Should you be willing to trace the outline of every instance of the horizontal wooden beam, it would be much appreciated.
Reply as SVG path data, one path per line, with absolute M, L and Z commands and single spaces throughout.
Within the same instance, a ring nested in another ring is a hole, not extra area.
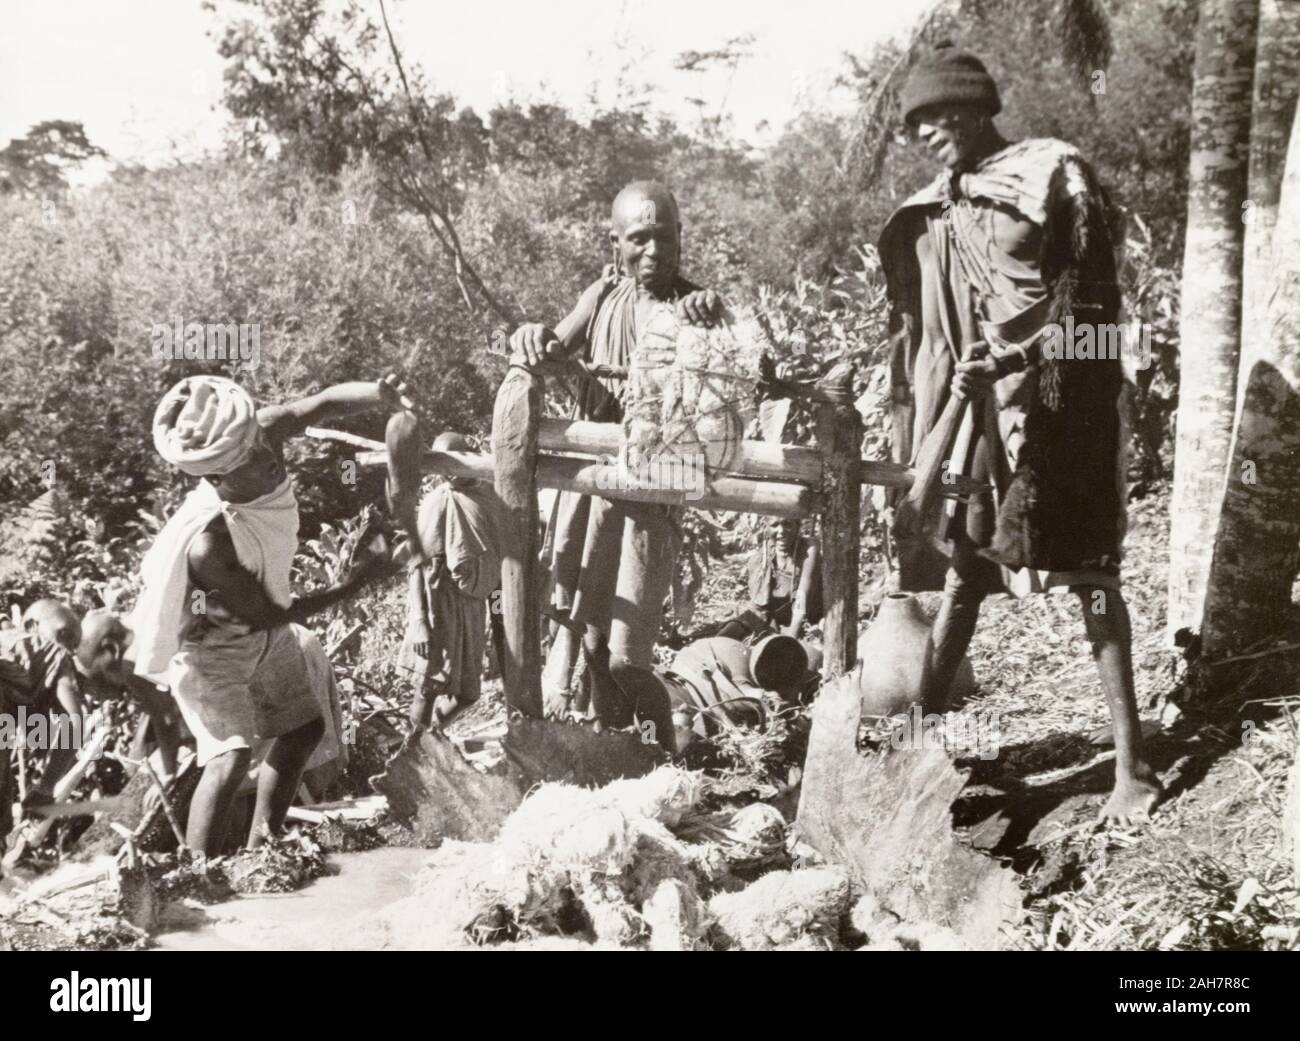
M 823 465 L 821 452 L 817 448 L 745 439 L 742 443 L 740 462 L 735 472 L 744 477 L 800 483 L 819 489 L 822 485 Z M 621 427 L 617 424 L 555 418 L 542 418 L 539 431 L 539 448 L 546 451 L 596 456 L 617 456 L 621 450 Z M 894 462 L 863 459 L 859 463 L 861 483 L 906 489 L 911 486 L 915 473 L 911 467 Z M 970 494 L 985 490 L 986 486 L 967 477 L 955 475 L 956 479 L 943 490 L 955 493 Z
M 817 486 L 821 483 L 822 464 L 820 454 L 813 448 L 747 440 L 743 442 L 741 460 L 736 473 L 742 476 L 766 480 L 781 480 Z M 622 448 L 622 431 L 619 424 L 549 418 L 543 418 L 539 431 L 539 447 L 544 451 L 579 454 L 603 457 L 618 456 Z
M 798 482 L 820 491 L 822 480 L 822 459 L 819 450 L 811 447 L 747 440 L 742 443 L 741 459 L 735 475 L 762 481 Z M 539 432 L 539 448 L 544 451 L 604 458 L 617 456 L 621 450 L 621 428 L 616 424 L 554 418 L 542 418 Z M 860 480 L 865 484 L 906 489 L 911 487 L 916 472 L 910 467 L 889 461 L 862 459 L 860 463 Z M 338 442 L 367 450 L 380 450 L 382 443 L 344 432 L 314 427 L 307 430 L 309 436 Z M 943 493 L 968 495 L 987 490 L 987 486 L 964 475 L 953 475 L 953 481 L 942 488 Z
M 618 467 L 590 460 L 539 454 L 536 477 L 538 487 L 589 494 L 613 500 L 690 506 L 699 509 L 744 512 L 784 518 L 797 519 L 813 515 L 817 508 L 817 496 L 810 488 L 797 484 L 728 476 L 715 479 L 701 490 L 630 486 Z M 429 450 L 422 456 L 421 465 L 423 472 L 488 481 L 494 481 L 495 467 L 492 455 L 479 453 L 436 452 Z M 385 467 L 388 460 L 385 451 L 364 451 L 356 456 L 361 467 Z

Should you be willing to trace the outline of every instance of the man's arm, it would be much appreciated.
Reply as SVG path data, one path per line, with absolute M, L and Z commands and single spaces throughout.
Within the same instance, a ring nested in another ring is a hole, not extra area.
M 174 777 L 176 770 L 179 741 L 179 728 L 173 713 L 174 703 L 169 695 L 148 680 L 133 673 L 129 676 L 127 688 L 129 697 L 143 710 L 147 723 L 151 723 L 154 737 L 158 746 L 164 774 L 168 777 Z
M 52 801 L 56 786 L 76 761 L 78 750 L 71 739 L 73 720 L 78 720 L 78 729 L 85 727 L 85 714 L 80 685 L 75 669 L 69 656 L 53 684 L 56 706 L 51 706 L 49 713 L 50 743 L 44 769 L 38 783 L 33 786 L 24 802 L 25 806 L 38 805 Z
M 515 330 L 510 339 L 512 359 L 535 365 L 547 358 L 560 358 L 569 357 L 586 346 L 586 332 L 600 300 L 606 282 L 602 279 L 592 284 L 584 291 L 574 308 L 553 330 L 540 323 L 526 323 Z
M 409 389 L 404 381 L 393 373 L 378 381 L 342 383 L 291 403 L 266 407 L 258 411 L 258 420 L 268 437 L 275 441 L 283 441 L 304 432 L 307 427 L 344 416 L 370 411 L 389 409 L 413 409 Z
M 1067 315 L 1091 322 L 1116 321 L 1121 306 L 1112 234 L 1113 212 L 1106 192 L 1087 163 L 1077 157 L 1065 158 L 1057 175 L 1053 177 L 1040 246 L 1041 277 L 1052 301 L 1044 331 L 1025 344 L 1005 350 L 994 350 L 984 360 L 965 360 L 958 365 L 953 388 L 965 396 L 977 397 L 987 394 L 995 381 L 1034 365 L 1046 365 L 1040 376 L 1040 388 L 1053 381 L 1048 372 L 1056 365 L 1050 355 L 1043 357 L 1044 342 L 1054 329 L 1058 335 Z
M 190 571 L 196 585 L 206 593 L 206 609 L 212 614 L 223 614 L 243 622 L 256 630 L 273 628 L 291 622 L 300 622 L 353 596 L 384 570 L 385 560 L 373 556 L 340 583 L 327 589 L 295 599 L 288 607 L 281 607 L 270 600 L 258 579 L 240 564 L 228 533 L 222 529 L 210 529 L 195 539 L 187 555 Z
M 56 699 L 60 708 L 70 716 L 85 718 L 85 707 L 81 692 L 80 684 L 74 671 L 69 669 L 65 674 L 60 676 L 55 688 Z
M 410 566 L 408 577 L 408 615 L 414 638 L 413 649 L 418 656 L 427 660 L 430 640 L 432 635 L 428 620 L 429 614 L 424 575 L 425 562 Z
M 691 324 L 711 328 L 722 316 L 725 306 L 723 299 L 716 291 L 698 286 L 679 275 L 676 286 L 677 299 L 676 306 L 678 315 Z

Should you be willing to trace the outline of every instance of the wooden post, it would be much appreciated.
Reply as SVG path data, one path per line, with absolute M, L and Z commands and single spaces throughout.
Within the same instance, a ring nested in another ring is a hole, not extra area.
M 838 401 L 817 404 L 817 440 L 823 456 L 823 506 L 820 536 L 825 611 L 823 625 L 823 679 L 826 683 L 853 669 L 857 657 L 861 471 L 858 463 L 863 424 L 851 399 L 852 367 L 838 365 L 822 383 Z
M 495 400 L 491 444 L 496 467 L 494 487 L 505 505 L 505 535 L 501 574 L 501 608 L 504 624 L 506 653 L 502 666 L 504 691 L 508 708 L 536 718 L 542 717 L 538 564 L 538 509 L 536 471 L 539 422 L 543 406 L 543 378 L 520 366 L 511 366 L 503 380 Z
M 420 422 L 414 412 L 402 411 L 391 416 L 386 429 L 388 468 L 386 495 L 389 512 L 407 538 L 411 551 L 423 557 L 417 521 L 421 482 L 421 459 L 422 451 Z

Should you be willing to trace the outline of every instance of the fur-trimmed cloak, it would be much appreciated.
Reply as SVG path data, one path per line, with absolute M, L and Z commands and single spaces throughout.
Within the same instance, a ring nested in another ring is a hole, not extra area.
M 879 247 L 890 299 L 891 379 L 894 459 L 910 464 L 945 406 L 953 367 L 970 342 L 986 339 L 996 355 L 1018 344 L 1028 368 L 1001 379 L 985 403 L 966 472 L 994 484 L 994 494 L 959 510 L 959 520 L 984 555 L 1007 568 L 1059 573 L 1116 571 L 1124 531 L 1120 399 L 1125 379 L 1120 358 L 1054 358 L 1041 351 L 1044 329 L 1067 322 L 1119 327 L 1120 299 L 1107 194 L 1077 150 L 1062 141 L 1035 139 L 1008 145 L 963 175 L 943 174 L 908 200 L 888 219 Z M 992 210 L 1000 210 L 1041 229 L 1037 261 L 1016 261 L 981 236 Z M 915 558 L 899 577 L 904 589 L 941 589 L 945 560 Z M 923 277 L 917 241 L 926 238 L 921 251 L 936 268 Z M 925 306 L 943 311 L 931 317 L 928 337 Z

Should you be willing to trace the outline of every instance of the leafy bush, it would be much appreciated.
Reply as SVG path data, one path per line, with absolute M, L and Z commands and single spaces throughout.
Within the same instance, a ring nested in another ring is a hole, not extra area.
M 767 313 L 786 363 L 807 376 L 849 356 L 857 362 L 870 456 L 886 456 L 883 292 L 869 247 L 889 211 L 935 173 L 932 161 L 891 121 L 873 129 L 889 146 L 869 180 L 850 158 L 860 119 L 814 108 L 793 120 L 773 147 L 758 155 L 719 122 L 688 131 L 655 113 L 648 93 L 584 119 L 556 105 L 502 105 L 483 118 L 428 90 L 416 69 L 409 98 L 393 72 L 382 33 L 355 2 L 330 13 L 319 0 L 254 0 L 215 35 L 228 68 L 226 105 L 239 124 L 235 150 L 224 157 L 157 170 L 122 169 L 96 189 L 61 194 L 57 177 L 11 177 L 0 203 L 0 359 L 0 521 L 12 518 L 54 482 L 69 504 L 67 547 L 90 542 L 80 566 L 89 582 L 107 564 L 92 562 L 161 498 L 178 495 L 186 482 L 163 468 L 150 443 L 151 412 L 167 385 L 194 371 L 233 371 L 263 402 L 286 401 L 334 383 L 401 371 L 413 385 L 431 429 L 485 434 L 501 366 L 486 350 L 506 329 L 456 280 L 438 214 L 453 222 L 469 261 L 508 313 L 555 324 L 607 260 L 606 209 L 619 188 L 634 177 L 664 178 L 682 201 L 685 275 Z M 967 0 L 935 27 L 985 57 L 1005 100 L 1000 124 L 1009 136 L 1057 136 L 1077 143 L 1132 217 L 1125 273 L 1130 314 L 1153 327 L 1154 365 L 1137 380 L 1137 477 L 1161 473 L 1175 400 L 1177 286 L 1185 203 L 1194 0 L 1111 5 L 1113 52 L 1101 94 L 1088 91 L 1061 58 L 1057 5 Z M 353 472 L 345 449 L 305 440 L 292 447 L 308 536 L 380 499 L 381 475 Z M 151 330 L 178 320 L 256 325 L 262 364 L 251 370 L 220 362 L 157 361 L 151 353 Z M 892 43 L 851 64 L 846 77 L 865 97 L 885 81 L 900 55 Z M 804 443 L 813 437 L 809 414 L 795 408 L 786 435 Z M 382 419 L 368 416 L 349 428 L 377 438 Z M 32 168 L 42 157 L 10 148 L 7 159 Z
M 0 361 L 8 377 L 0 390 L 0 499 L 16 506 L 40 494 L 52 463 L 57 481 L 75 504 L 112 530 L 130 521 L 155 490 L 177 482 L 152 451 L 152 409 L 167 386 L 183 376 L 207 370 L 233 374 L 264 403 L 288 400 L 341 381 L 403 371 L 414 386 L 432 427 L 482 431 L 496 374 L 483 368 L 481 345 L 439 266 L 430 263 L 422 231 L 404 216 L 382 210 L 369 169 L 348 170 L 333 188 L 273 164 L 227 162 L 152 173 L 133 172 L 91 191 L 67 198 L 47 225 L 33 199 L 0 201 L 0 227 L 10 247 L 0 262 L 0 283 L 13 317 L 0 332 Z M 258 327 L 261 364 L 251 370 L 230 362 L 158 361 L 151 352 L 151 329 L 180 321 L 249 323 Z M 378 477 L 365 475 L 349 484 L 337 448 L 302 444 L 290 461 L 301 468 L 305 520 L 310 531 L 320 520 L 345 516 L 379 494 Z M 382 437 L 382 416 L 357 421 L 359 431 Z

